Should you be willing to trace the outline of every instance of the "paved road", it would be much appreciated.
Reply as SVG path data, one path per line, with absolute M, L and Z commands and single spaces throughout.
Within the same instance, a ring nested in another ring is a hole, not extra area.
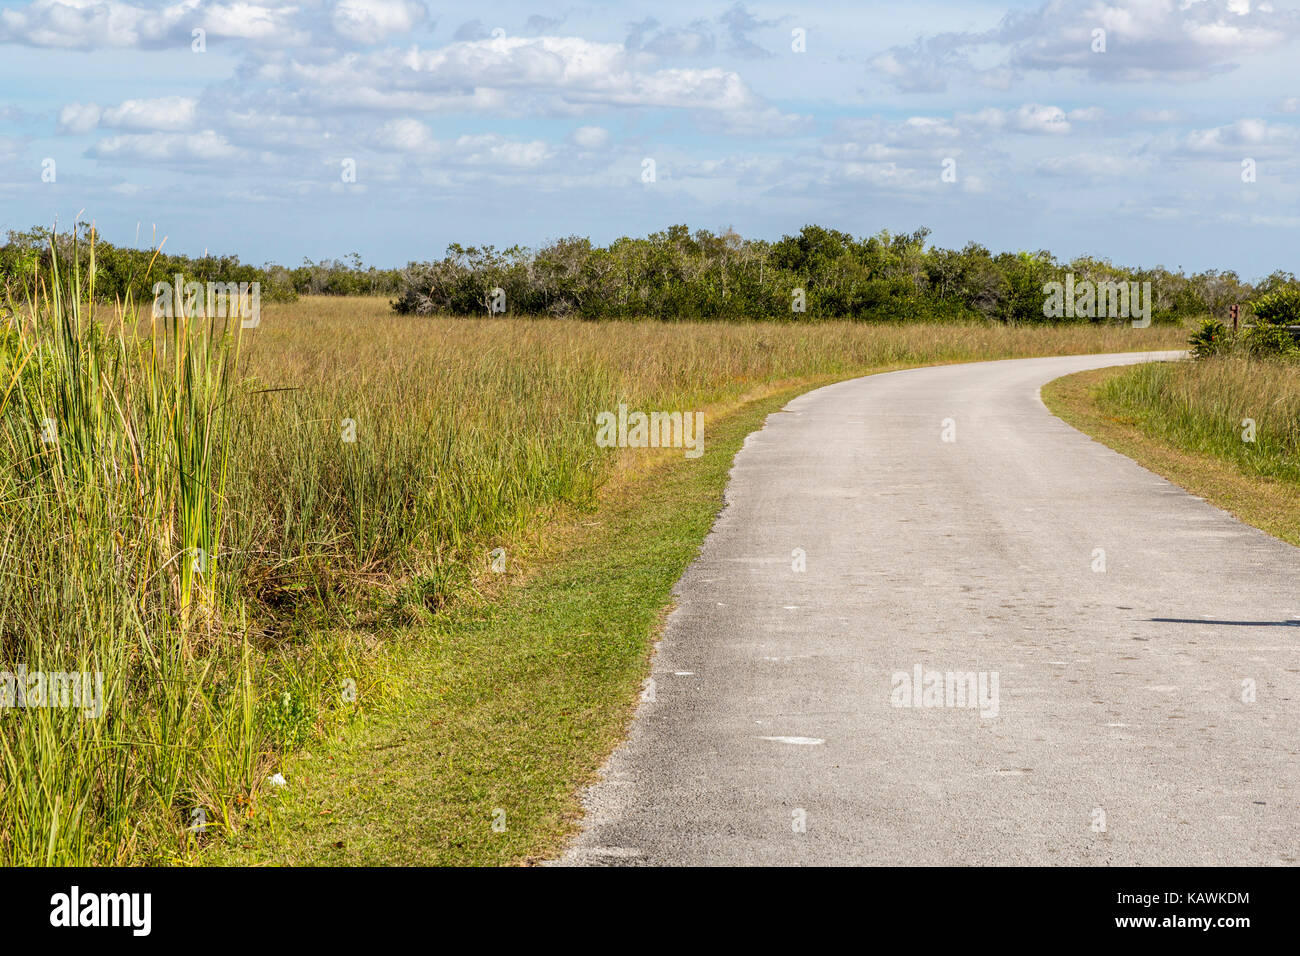
M 1170 357 L 1171 353 L 1020 360 L 910 370 L 839 383 L 797 398 L 748 439 L 735 464 L 724 508 L 699 557 L 684 576 L 653 667 L 654 699 L 642 702 L 628 740 L 587 795 L 587 826 L 561 862 L 597 864 L 1278 864 L 1300 857 L 1300 550 L 1253 530 L 1050 416 L 1037 395 L 1042 383 L 1077 370 Z M 947 706 L 947 673 L 976 673 L 985 675 L 983 707 Z M 930 670 L 939 671 L 940 692 L 924 694 Z M 921 666 L 921 693 L 902 682 Z M 804 549 L 806 570 L 795 571 L 794 549 Z M 1254 680 L 1255 702 L 1243 702 L 1246 679 Z

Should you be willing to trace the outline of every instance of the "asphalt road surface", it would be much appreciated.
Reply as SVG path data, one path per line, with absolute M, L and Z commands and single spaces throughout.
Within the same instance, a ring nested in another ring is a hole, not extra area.
M 1042 383 L 1076 371 L 1177 355 L 1152 353 L 1017 360 L 908 370 L 843 382 L 800 396 L 750 437 L 736 459 L 723 510 L 699 557 L 683 576 L 629 739 L 611 758 L 601 782 L 587 791 L 585 827 L 560 862 L 572 864 L 1288 864 L 1300 857 L 1300 551 L 1230 517 L 1055 419 L 1038 398 Z

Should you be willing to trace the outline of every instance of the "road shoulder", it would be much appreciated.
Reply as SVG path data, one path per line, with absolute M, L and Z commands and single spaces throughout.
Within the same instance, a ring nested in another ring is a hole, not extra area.
M 1296 506 L 1298 488 L 1289 483 L 1248 473 L 1237 464 L 1203 452 L 1177 445 L 1143 427 L 1139 421 L 1104 407 L 1098 396 L 1099 389 L 1108 379 L 1127 373 L 1130 369 L 1119 366 L 1081 372 L 1053 380 L 1042 388 L 1041 398 L 1050 411 L 1071 426 L 1242 521 L 1293 545 L 1300 546 L 1300 510 Z

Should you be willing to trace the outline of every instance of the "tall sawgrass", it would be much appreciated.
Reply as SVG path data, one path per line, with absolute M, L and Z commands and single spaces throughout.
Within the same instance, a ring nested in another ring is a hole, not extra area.
M 50 706 L 0 709 L 0 864 L 115 862 L 131 859 L 143 846 L 156 856 L 184 850 L 186 826 L 212 813 L 214 825 L 251 789 L 259 745 L 252 716 L 249 658 L 238 607 L 220 602 L 222 493 L 229 457 L 228 413 L 236 346 L 231 330 L 174 319 L 155 327 L 124 302 L 107 324 L 94 315 L 94 244 L 77 251 L 70 273 L 60 274 L 57 259 L 4 330 L 0 382 L 0 671 L 89 673 L 102 687 L 101 714 L 88 716 L 84 707 Z
M 351 624 L 402 623 L 425 619 L 473 576 L 488 541 L 516 536 L 549 505 L 589 503 L 599 482 L 598 454 L 581 410 L 607 391 L 598 373 L 545 358 L 498 363 L 482 353 L 457 366 L 355 366 L 347 377 L 297 381 L 274 366 L 248 371 L 239 321 L 162 317 L 129 301 L 96 315 L 94 244 L 76 251 L 67 276 L 54 264 L 4 326 L 0 364 L 0 670 L 101 674 L 106 712 L 91 719 L 75 708 L 10 708 L 0 711 L 0 864 L 106 863 L 180 858 L 215 828 L 229 829 L 248 813 L 277 751 L 308 739 L 331 709 L 349 711 L 363 675 L 360 649 L 332 633 Z

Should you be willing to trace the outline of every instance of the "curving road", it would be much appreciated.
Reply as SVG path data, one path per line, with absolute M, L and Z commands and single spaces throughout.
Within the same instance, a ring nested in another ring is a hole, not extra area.
M 1284 864 L 1300 855 L 1300 551 L 1247 526 L 1053 418 L 1037 395 L 1043 382 L 1077 371 L 1178 355 L 1152 353 L 1019 360 L 907 370 L 843 382 L 800 396 L 749 438 L 734 464 L 723 513 L 682 581 L 652 669 L 653 691 L 640 705 L 628 740 L 585 796 L 586 826 L 560 863 L 588 864 Z M 975 707 L 956 706 L 961 673 L 975 673 Z

